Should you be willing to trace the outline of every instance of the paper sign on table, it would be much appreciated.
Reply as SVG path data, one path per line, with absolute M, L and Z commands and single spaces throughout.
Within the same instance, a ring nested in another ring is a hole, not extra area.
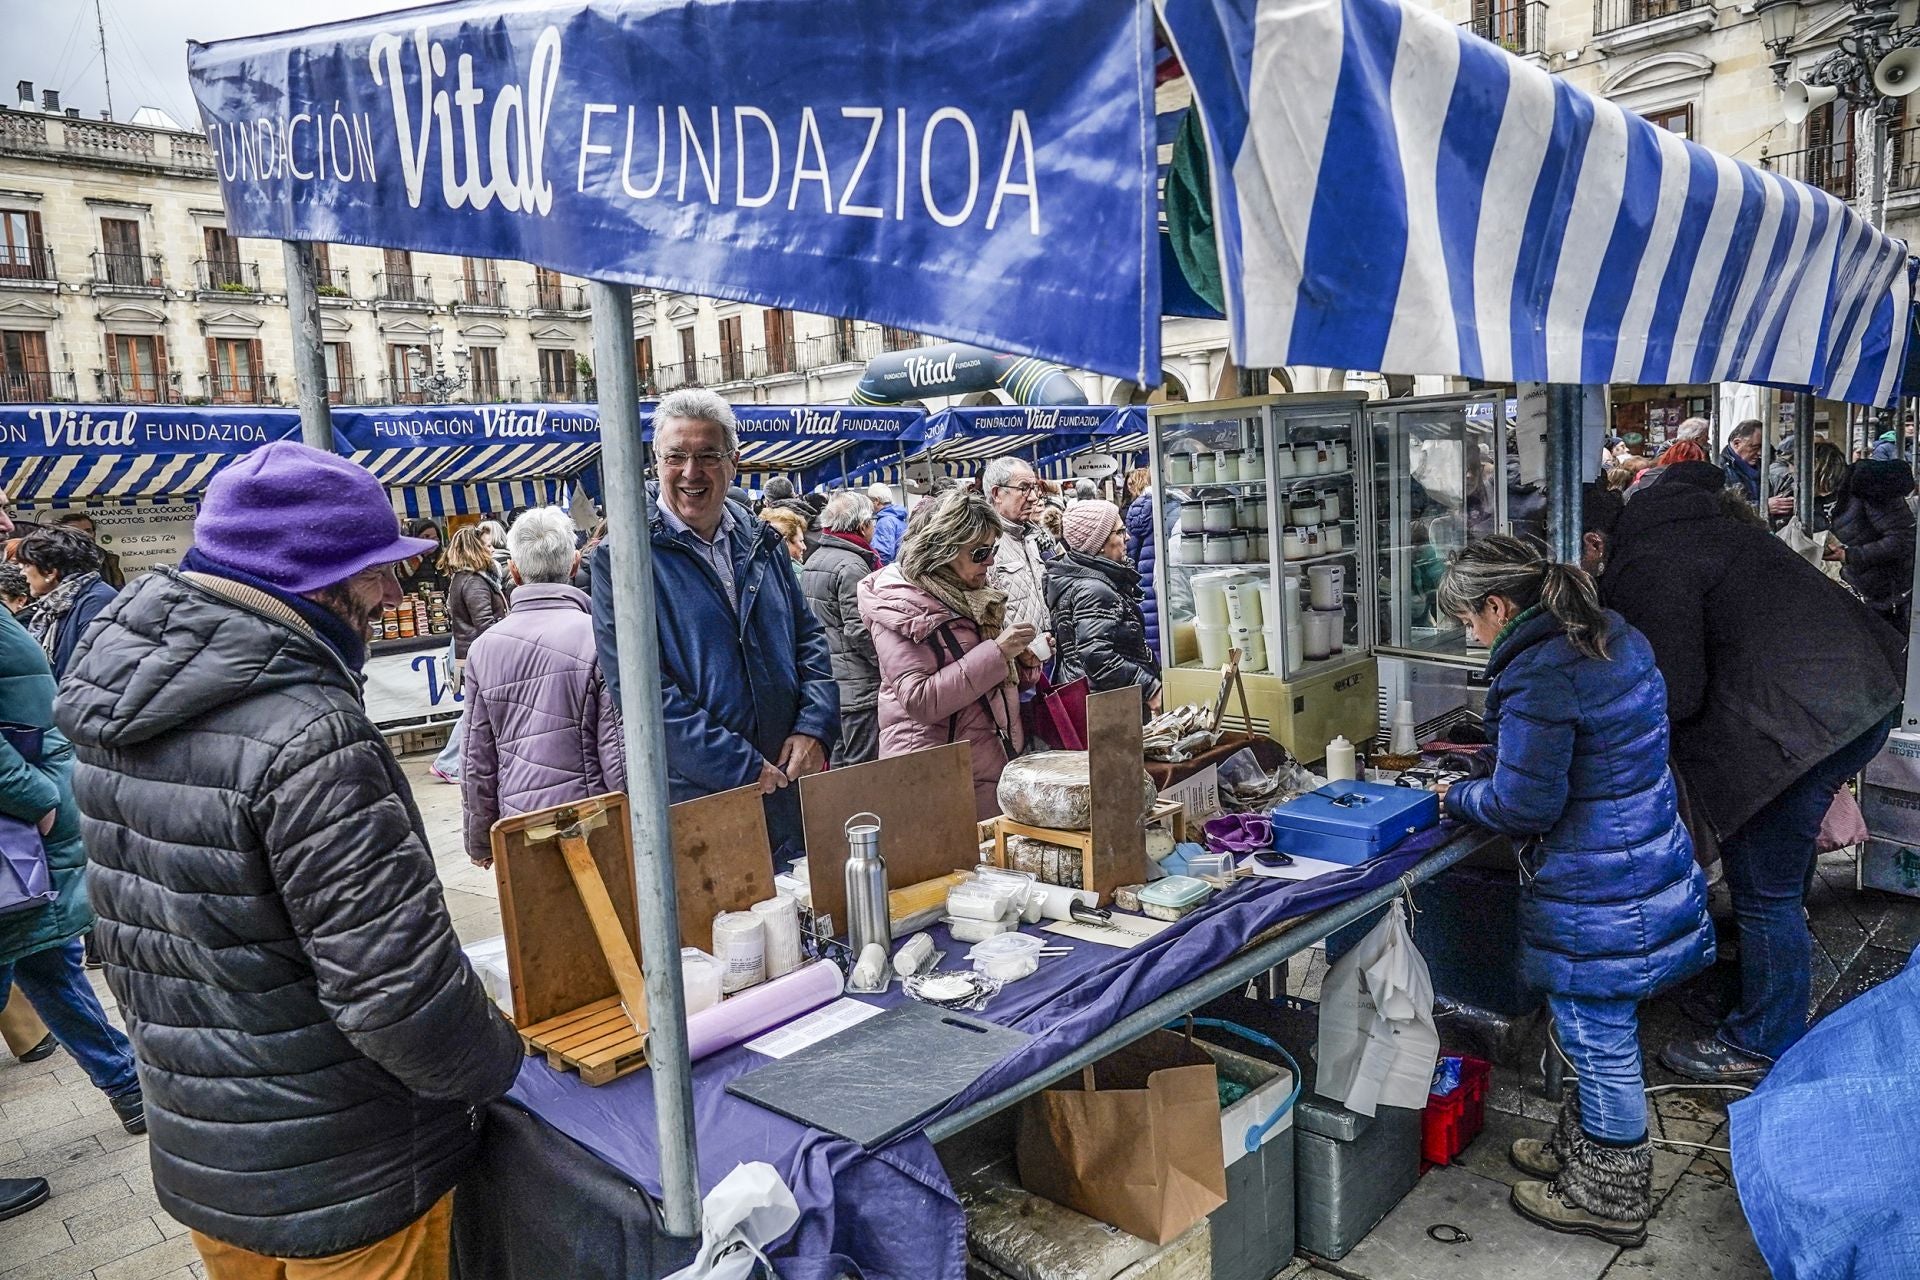
M 882 1010 L 880 1006 L 848 998 L 841 998 L 781 1027 L 775 1029 L 745 1043 L 746 1048 L 767 1057 L 782 1059 L 879 1014 Z
M 1185 818 L 1191 828 L 1201 822 L 1220 813 L 1218 765 L 1210 765 L 1160 792 L 1158 798 L 1163 801 L 1180 801 L 1185 809 Z
M 1248 855 L 1237 867 L 1242 873 L 1260 877 L 1294 881 L 1309 880 L 1331 872 L 1352 870 L 1346 864 L 1294 855 L 1291 864 L 1271 867 L 1258 863 L 1253 855 Z
M 1115 913 L 1111 919 L 1111 927 L 1082 923 L 1075 921 L 1057 921 L 1044 926 L 1044 931 L 1075 939 L 1121 948 L 1129 948 L 1155 936 L 1171 926 L 1172 922 L 1155 920 Z

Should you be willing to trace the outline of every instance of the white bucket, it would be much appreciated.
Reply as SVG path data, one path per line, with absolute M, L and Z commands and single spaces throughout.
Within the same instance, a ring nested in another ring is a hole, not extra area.
M 1263 630 L 1247 627 L 1236 627 L 1229 630 L 1231 644 L 1241 650 L 1241 670 L 1248 672 L 1259 672 L 1267 669 L 1267 652 Z
M 1225 663 L 1230 646 L 1229 629 L 1223 625 L 1212 625 L 1196 621 L 1195 634 L 1200 653 L 1200 661 L 1203 666 L 1217 668 Z
M 1237 628 L 1257 628 L 1262 625 L 1264 617 L 1260 587 L 1265 579 L 1260 574 L 1244 573 L 1236 576 L 1226 587 L 1226 623 Z
M 1223 627 L 1229 625 L 1229 608 L 1227 592 L 1232 583 L 1241 576 L 1237 571 L 1216 570 L 1195 575 L 1191 581 L 1196 621 L 1204 626 Z

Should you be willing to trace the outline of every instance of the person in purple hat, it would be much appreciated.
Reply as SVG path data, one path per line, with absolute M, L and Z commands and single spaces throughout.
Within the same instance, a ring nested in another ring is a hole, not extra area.
M 403 536 L 383 486 L 361 467 L 333 454 L 284 441 L 257 449 L 225 468 L 209 487 L 182 565 L 146 573 L 103 610 L 69 671 L 56 715 L 79 755 L 73 783 L 92 864 L 89 877 L 101 951 L 140 1063 L 155 1191 L 165 1210 L 188 1227 L 210 1275 L 263 1274 L 277 1261 L 326 1259 L 339 1274 L 379 1275 L 382 1257 L 438 1259 L 410 1276 L 445 1275 L 452 1189 L 480 1144 L 479 1108 L 510 1087 L 522 1058 L 519 1041 L 460 952 L 409 786 L 362 705 L 360 672 L 375 615 L 400 598 L 395 566 L 435 548 L 431 541 Z

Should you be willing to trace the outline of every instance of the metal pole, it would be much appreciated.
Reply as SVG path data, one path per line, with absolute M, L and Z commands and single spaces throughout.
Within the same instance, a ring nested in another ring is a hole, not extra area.
M 618 654 L 639 931 L 649 1010 L 648 1055 L 655 1094 L 665 1227 L 672 1236 L 697 1238 L 702 1227 L 674 865 L 670 836 L 653 566 L 647 533 L 649 524 L 637 382 L 633 361 L 632 289 L 629 285 L 589 283 L 593 320 L 605 508 L 610 531 L 614 616 L 619 639 Z
M 1604 388 L 1562 384 L 1520 384 L 1521 421 L 1528 420 L 1527 407 L 1543 392 L 1546 445 L 1547 538 L 1552 559 L 1577 565 L 1581 555 L 1582 488 L 1599 456 L 1599 434 L 1604 411 L 1590 413 L 1589 399 L 1604 395 Z
M 334 452 L 334 444 L 327 384 L 324 344 L 320 328 L 317 273 L 311 243 L 303 241 L 282 241 L 288 305 L 293 331 L 293 361 L 297 403 L 301 420 L 303 442 L 314 448 Z
M 1815 471 L 1815 445 L 1813 427 L 1813 397 L 1807 393 L 1795 393 L 1795 429 L 1793 455 L 1795 512 L 1805 533 L 1811 535 L 1825 528 L 1820 512 Z M 1771 520 L 1767 507 L 1771 487 L 1767 480 L 1769 459 L 1762 458 L 1761 512 Z

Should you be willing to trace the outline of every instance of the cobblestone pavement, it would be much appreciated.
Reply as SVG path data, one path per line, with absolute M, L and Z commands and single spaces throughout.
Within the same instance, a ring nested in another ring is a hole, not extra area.
M 1503 1155 L 1513 1137 L 1545 1135 L 1554 1112 L 1512 1069 L 1499 1069 L 1489 1099 L 1487 1128 L 1457 1165 L 1431 1174 L 1367 1240 L 1327 1271 L 1290 1265 L 1284 1275 L 1367 1280 L 1480 1280 L 1504 1274 L 1522 1244 L 1540 1244 L 1555 1256 L 1550 1266 L 1531 1261 L 1527 1280 L 1713 1275 L 1728 1280 L 1767 1276 L 1741 1214 L 1727 1155 L 1667 1149 L 1656 1154 L 1655 1176 L 1660 1208 L 1645 1249 L 1622 1252 L 1550 1248 L 1561 1239 L 1519 1224 L 1504 1206 L 1505 1187 L 1518 1177 Z M 107 1103 L 63 1051 L 38 1064 L 0 1063 L 0 1177 L 44 1176 L 55 1192 L 47 1205 L 0 1225 L 0 1280 L 180 1280 L 203 1275 L 185 1230 L 159 1208 L 151 1187 L 145 1138 L 124 1134 Z M 1920 902 L 1852 890 L 1852 859 L 1844 854 L 1825 857 L 1810 905 L 1816 943 L 1818 1013 L 1824 1013 L 1892 973 L 1920 939 Z M 456 930 L 467 944 L 501 932 L 495 880 L 464 859 L 458 790 L 433 780 L 423 755 L 404 762 L 419 802 Z M 1656 1101 L 1657 1136 L 1721 1147 L 1727 1144 L 1722 1095 L 1689 1092 L 1660 1095 Z M 1642 1037 L 1651 1050 L 1687 1025 L 1672 999 L 1648 1005 Z M 1442 1208 L 1482 1242 L 1447 1250 L 1430 1243 L 1423 1232 Z M 1294 966 L 1296 994 L 1315 995 L 1326 964 L 1318 951 Z M 94 984 L 117 1023 L 118 1011 L 98 974 Z M 1673 1078 L 1654 1064 L 1650 1083 L 1673 1083 Z

